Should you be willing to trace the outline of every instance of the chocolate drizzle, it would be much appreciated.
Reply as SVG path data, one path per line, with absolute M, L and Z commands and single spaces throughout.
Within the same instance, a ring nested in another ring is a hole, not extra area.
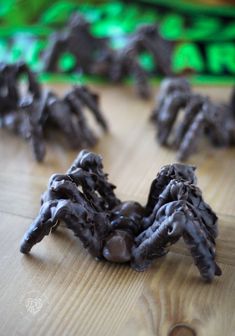
M 78 149 L 95 146 L 97 138 L 88 124 L 85 114 L 85 108 L 91 111 L 94 117 L 97 122 L 105 132 L 109 129 L 100 109 L 98 95 L 92 91 L 87 86 L 79 85 L 75 86 L 61 98 L 54 92 L 45 90 L 40 86 L 35 77 L 25 63 L 17 63 L 12 65 L 1 65 L 0 70 L 0 125 L 20 135 L 30 143 L 36 160 L 40 162 L 44 159 L 46 152 L 46 134 L 56 130 L 66 138 L 68 143 L 71 148 Z M 22 96 L 21 91 L 22 87 L 20 79 L 23 74 L 28 78 L 26 91 Z
M 84 150 L 78 156 L 66 174 L 54 174 L 49 181 L 48 188 L 42 196 L 41 208 L 38 215 L 23 238 L 20 249 L 22 253 L 29 253 L 32 247 L 52 231 L 56 230 L 61 221 L 80 239 L 84 246 L 96 258 L 118 263 L 130 263 L 131 267 L 139 271 L 144 271 L 157 258 L 167 253 L 169 246 L 175 243 L 182 237 L 186 244 L 203 279 L 209 281 L 221 273 L 219 266 L 215 263 L 215 240 L 217 236 L 217 217 L 208 204 L 203 200 L 201 192 L 196 184 L 195 167 L 181 164 L 175 164 L 164 166 L 152 182 L 146 206 L 142 206 L 138 203 L 131 201 L 121 202 L 114 193 L 115 186 L 108 182 L 108 175 L 103 172 L 102 160 L 100 156 Z
M 72 54 L 75 60 L 74 65 L 68 71 L 77 71 L 91 75 L 98 75 L 104 77 L 112 82 L 122 82 L 128 75 L 132 78 L 135 84 L 138 95 L 145 99 L 150 96 L 149 75 L 141 64 L 139 57 L 143 51 L 151 55 L 155 64 L 155 67 L 160 74 L 168 76 L 172 74 L 171 67 L 171 63 L 172 43 L 164 39 L 160 34 L 156 25 L 140 25 L 135 32 L 125 37 L 125 45 L 118 49 L 112 48 L 108 38 L 100 38 L 96 37 L 92 34 L 89 22 L 80 14 L 77 13 L 72 15 L 64 29 L 51 35 L 47 49 L 44 56 L 45 71 L 54 72 L 66 71 L 59 68 L 59 57 L 65 52 Z

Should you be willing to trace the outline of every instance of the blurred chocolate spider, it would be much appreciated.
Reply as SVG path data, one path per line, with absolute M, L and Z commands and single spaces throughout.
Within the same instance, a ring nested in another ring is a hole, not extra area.
M 134 270 L 143 271 L 157 258 L 167 253 L 167 248 L 182 237 L 190 251 L 195 263 L 199 270 L 203 280 L 211 281 L 215 275 L 220 275 L 221 271 L 215 261 L 215 239 L 217 235 L 217 217 L 208 204 L 204 202 L 200 189 L 196 185 L 196 179 L 194 173 L 195 167 L 178 164 L 164 166 L 151 185 L 147 203 L 145 207 L 134 201 L 121 202 L 114 193 L 114 186 L 108 182 L 107 175 L 103 171 L 102 160 L 100 156 L 83 150 L 65 175 L 56 174 L 50 178 L 47 191 L 42 195 L 41 208 L 38 215 L 24 236 L 20 249 L 22 253 L 29 253 L 32 247 L 52 231 L 56 230 L 61 220 L 78 237 L 93 256 L 97 258 L 119 263 L 128 262 Z
M 102 54 L 103 58 L 97 59 L 97 62 L 93 66 L 93 72 L 97 74 L 106 75 L 111 81 L 118 82 L 122 81 L 128 74 L 133 77 L 137 92 L 139 96 L 145 99 L 150 97 L 149 76 L 148 74 L 141 64 L 138 58 L 142 52 L 147 52 L 152 56 L 159 73 L 168 76 L 172 73 L 170 59 L 172 47 L 170 43 L 162 38 L 158 32 L 158 28 L 154 25 L 141 25 L 133 34 L 127 37 L 127 41 L 124 47 L 114 51 L 110 51 Z
M 84 107 L 88 107 L 93 114 L 97 121 L 106 132 L 108 127 L 99 107 L 99 97 L 85 86 L 74 86 L 71 91 L 66 94 L 63 98 L 59 98 L 56 94 L 50 91 L 43 91 L 38 98 L 25 96 L 18 109 L 5 115 L 2 119 L 3 126 L 16 132 L 29 141 L 33 149 L 36 160 L 40 162 L 44 159 L 46 151 L 45 148 L 45 136 L 49 129 L 57 129 L 64 134 L 68 141 L 72 149 L 95 146 L 97 139 L 92 130 L 88 125 L 87 121 L 84 114 Z
M 59 59 L 62 53 L 71 53 L 75 58 L 75 63 L 73 69 L 70 69 L 70 71 L 78 70 L 88 74 L 92 73 L 91 72 L 91 66 L 96 60 L 96 58 L 103 54 L 108 48 L 107 44 L 107 40 L 102 38 L 97 38 L 92 35 L 90 31 L 90 25 L 81 14 L 76 13 L 71 16 L 67 25 L 63 31 L 52 34 L 49 40 L 49 44 L 47 49 L 43 57 L 44 57 L 45 71 L 59 71 L 58 64 Z
M 213 103 L 208 97 L 192 93 L 191 88 L 186 79 L 182 78 L 168 78 L 162 82 L 157 100 L 156 106 L 153 111 L 152 118 L 157 127 L 157 139 L 161 145 L 168 145 L 178 150 L 177 158 L 182 161 L 187 159 L 194 150 L 201 135 L 206 135 L 215 146 L 227 146 L 233 143 L 235 129 L 234 124 L 234 117 L 231 112 L 231 105 Z M 182 108 L 184 110 L 182 120 L 174 127 L 179 119 L 178 117 Z
M 70 71 L 78 70 L 88 74 L 98 75 L 103 76 L 114 82 L 120 82 L 129 75 L 134 78 L 138 94 L 143 98 L 148 98 L 150 95 L 150 90 L 148 82 L 148 74 L 141 65 L 138 59 L 139 55 L 144 51 L 150 53 L 153 57 L 156 66 L 159 72 L 164 75 L 171 75 L 170 57 L 172 48 L 171 43 L 163 39 L 160 35 L 156 26 L 152 25 L 145 25 L 141 26 L 131 35 L 127 37 L 126 45 L 122 48 L 116 50 L 109 46 L 109 40 L 104 38 L 97 38 L 91 34 L 89 24 L 82 15 L 77 13 L 72 15 L 66 28 L 61 32 L 55 33 L 50 39 L 48 48 L 44 55 L 45 71 L 59 71 L 58 62 L 59 58 L 63 52 L 68 52 L 75 56 L 76 61 L 73 67 Z

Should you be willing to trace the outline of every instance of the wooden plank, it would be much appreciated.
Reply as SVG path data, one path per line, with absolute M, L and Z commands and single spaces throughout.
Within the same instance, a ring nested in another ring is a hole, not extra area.
M 223 229 L 218 240 L 218 258 L 224 274 L 209 285 L 202 282 L 192 261 L 181 245 L 177 244 L 167 256 L 158 260 L 149 270 L 143 273 L 138 273 L 125 266 L 114 265 L 96 261 L 89 256 L 80 243 L 72 234 L 63 228 L 46 238 L 34 248 L 30 256 L 24 256 L 19 253 L 19 242 L 25 230 L 30 223 L 29 219 L 7 214 L 1 214 L 1 236 L 3 237 L 1 247 L 1 276 L 0 335 L 10 334 L 25 335 L 29 334 L 42 335 L 109 335 L 109 333 L 116 335 L 166 335 L 172 326 L 181 323 L 192 326 L 199 335 L 211 335 L 208 331 L 219 332 L 212 334 L 221 336 L 221 323 L 226 335 L 234 335 L 230 332 L 235 326 L 233 317 L 235 306 L 235 284 L 234 245 L 235 235 L 229 220 L 221 220 Z M 31 297 L 39 301 L 43 306 L 38 312 L 32 313 L 26 303 Z M 227 246 L 232 249 L 225 252 Z
M 119 331 L 118 335 L 146 335 L 151 336 L 155 335 L 164 336 L 191 336 L 196 335 L 205 336 L 209 335 L 214 336 L 226 335 L 235 336 L 235 326 L 234 311 L 235 307 L 234 292 L 235 288 L 234 283 L 234 273 L 235 269 L 233 266 L 223 265 L 223 278 L 217 279 L 210 285 L 203 284 L 198 278 L 189 258 L 171 254 L 167 260 L 155 265 L 155 269 L 151 269 L 149 276 L 145 280 L 143 291 L 126 320 L 123 327 Z

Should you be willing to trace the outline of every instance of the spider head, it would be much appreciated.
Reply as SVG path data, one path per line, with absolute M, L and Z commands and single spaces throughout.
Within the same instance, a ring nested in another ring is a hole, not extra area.
M 106 260 L 118 263 L 124 263 L 130 261 L 131 257 L 131 252 L 134 242 L 133 237 L 129 232 L 122 230 L 115 230 L 114 232 L 109 235 L 105 241 L 105 242 L 103 250 L 103 255 Z
M 118 205 L 112 210 L 111 221 L 112 231 L 110 235 L 106 238 L 105 243 L 103 250 L 103 256 L 108 260 L 114 262 L 122 263 L 130 261 L 131 257 L 131 252 L 134 242 L 134 237 L 138 234 L 141 225 L 141 221 L 144 215 L 144 209 L 139 203 L 131 201 L 127 201 Z

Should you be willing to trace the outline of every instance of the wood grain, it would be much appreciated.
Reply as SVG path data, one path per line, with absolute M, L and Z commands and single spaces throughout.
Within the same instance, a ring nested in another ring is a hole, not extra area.
M 0 130 L 0 232 L 1 236 L 0 255 L 0 335 L 8 336 L 49 335 L 79 335 L 103 336 L 108 335 L 169 336 L 235 336 L 235 162 L 235 149 L 217 150 L 213 149 L 205 142 L 199 153 L 191 157 L 190 163 L 198 166 L 198 179 L 205 198 L 217 212 L 220 218 L 220 233 L 218 241 L 218 259 L 224 274 L 209 285 L 202 282 L 187 250 L 181 241 L 173 247 L 167 256 L 157 261 L 152 268 L 143 273 L 138 273 L 125 266 L 99 262 L 92 259 L 73 235 L 62 227 L 54 234 L 46 238 L 34 248 L 30 256 L 24 256 L 19 253 L 19 244 L 22 236 L 39 209 L 39 199 L 46 186 L 49 176 L 55 172 L 64 172 L 78 153 L 61 146 L 52 138 L 49 145 L 44 165 L 34 163 L 28 144 L 5 131 Z M 145 203 L 150 184 L 161 166 L 175 161 L 175 153 L 159 147 L 155 141 L 155 130 L 148 120 L 153 102 L 144 102 L 136 99 L 131 88 L 94 87 L 102 96 L 101 103 L 111 127 L 111 133 L 103 136 L 94 151 L 103 155 L 105 170 L 110 173 L 110 178 L 117 186 L 117 193 L 123 200 L 132 199 Z M 203 88 L 196 89 L 218 100 L 226 100 L 230 92 L 229 88 Z M 56 85 L 56 89 L 60 92 L 66 87 Z

